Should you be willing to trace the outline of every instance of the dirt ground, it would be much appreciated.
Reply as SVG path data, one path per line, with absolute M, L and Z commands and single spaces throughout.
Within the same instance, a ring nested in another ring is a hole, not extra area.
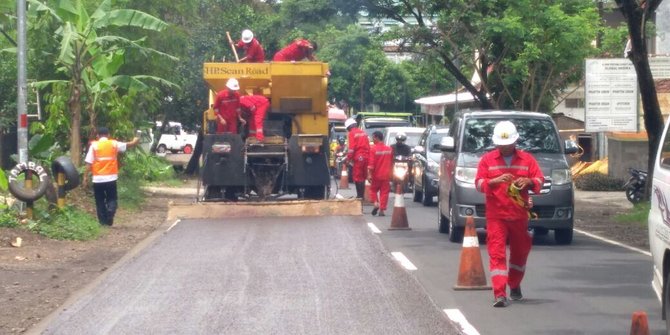
M 110 267 L 133 247 L 164 222 L 167 212 L 168 201 L 176 199 L 173 195 L 163 195 L 155 194 L 149 197 L 140 215 L 120 209 L 115 220 L 115 226 L 106 229 L 98 240 L 84 242 L 51 240 L 24 230 L 0 228 L 0 306 L 3 306 L 0 315 L 0 334 L 22 334 L 65 302 L 69 295 L 82 288 Z M 616 222 L 612 219 L 617 214 L 627 212 L 625 208 L 577 202 L 576 206 L 575 227 L 638 247 L 648 251 L 646 225 L 633 226 Z M 9 245 L 18 235 L 23 239 L 23 246 L 18 249 Z

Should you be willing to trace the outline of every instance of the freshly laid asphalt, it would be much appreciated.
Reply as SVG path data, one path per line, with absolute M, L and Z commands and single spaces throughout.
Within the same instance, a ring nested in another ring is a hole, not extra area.
M 363 217 L 339 217 L 264 218 L 220 220 L 184 220 L 168 230 L 131 258 L 113 268 L 94 286 L 82 293 L 74 303 L 65 306 L 50 317 L 44 328 L 34 330 L 47 334 L 460 334 L 457 329 L 427 295 L 415 278 L 390 257 L 378 237 L 370 232 Z

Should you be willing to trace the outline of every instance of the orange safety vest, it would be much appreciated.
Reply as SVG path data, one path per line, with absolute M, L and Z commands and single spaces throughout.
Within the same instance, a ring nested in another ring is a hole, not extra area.
M 117 154 L 118 150 L 113 140 L 108 139 L 104 140 L 94 141 L 92 145 L 94 158 L 91 170 L 93 175 L 113 175 L 118 174 L 118 167 Z

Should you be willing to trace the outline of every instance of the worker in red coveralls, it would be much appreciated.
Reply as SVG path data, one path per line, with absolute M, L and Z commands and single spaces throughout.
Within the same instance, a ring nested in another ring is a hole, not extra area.
M 260 63 L 264 62 L 264 51 L 262 46 L 256 38 L 255 39 L 252 30 L 247 29 L 242 32 L 241 36 L 241 40 L 235 45 L 239 48 L 245 51 L 245 56 L 239 60 L 239 62 Z
M 238 80 L 234 78 L 229 78 L 226 84 L 226 89 L 219 91 L 215 98 L 214 107 L 217 117 L 217 128 L 216 133 L 218 134 L 226 132 L 237 133 L 238 131 L 237 123 L 240 118 L 240 111 L 239 102 L 240 96 L 238 92 L 240 88 Z
M 496 148 L 482 156 L 478 166 L 475 184 L 477 190 L 485 194 L 486 208 L 487 247 L 490 261 L 490 272 L 493 285 L 494 307 L 504 307 L 508 305 L 506 287 L 510 286 L 510 300 L 523 300 L 520 285 L 525 273 L 527 259 L 532 243 L 532 238 L 528 232 L 529 211 L 531 204 L 528 193 L 531 189 L 535 194 L 539 193 L 545 180 L 537 162 L 532 155 L 516 148 L 516 141 L 520 137 L 515 126 L 511 121 L 500 121 L 494 128 L 492 140 Z M 510 259 L 508 267 L 506 259 L 506 243 L 509 239 Z
M 374 207 L 371 213 L 373 215 L 385 216 L 390 190 L 390 182 L 392 175 L 393 158 L 392 153 L 392 149 L 383 142 L 383 133 L 376 130 L 373 134 L 373 141 L 374 145 L 370 148 L 370 154 L 368 162 L 368 170 L 367 175 L 370 182 L 370 200 L 374 203 Z
M 305 39 L 297 39 L 276 53 L 273 58 L 273 61 L 281 61 L 285 62 L 294 61 L 300 61 L 304 59 L 307 59 L 311 61 L 315 61 L 317 60 L 314 54 L 318 47 L 316 42 L 311 42 Z
M 268 109 L 270 105 L 269 99 L 262 95 L 246 95 L 240 97 L 240 103 L 243 119 L 248 120 L 244 122 L 249 126 L 249 136 L 254 136 L 257 140 L 262 142 L 264 140 L 263 127 L 263 123 Z
M 346 159 L 347 164 L 352 164 L 352 176 L 356 189 L 357 198 L 363 199 L 365 188 L 365 180 L 367 176 L 367 170 L 369 154 L 370 149 L 368 136 L 364 131 L 358 128 L 355 120 L 350 118 L 345 121 L 345 127 L 348 132 L 348 151 Z

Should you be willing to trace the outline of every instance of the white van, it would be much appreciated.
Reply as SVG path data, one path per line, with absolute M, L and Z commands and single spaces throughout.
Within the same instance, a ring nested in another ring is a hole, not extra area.
M 659 144 L 655 159 L 651 193 L 651 206 L 648 218 L 649 240 L 653 263 L 653 273 L 652 286 L 662 304 L 663 318 L 666 322 L 666 328 L 670 330 L 670 237 L 670 208 L 669 204 L 670 198 L 670 130 L 669 126 L 670 122 L 666 122 L 663 135 Z

